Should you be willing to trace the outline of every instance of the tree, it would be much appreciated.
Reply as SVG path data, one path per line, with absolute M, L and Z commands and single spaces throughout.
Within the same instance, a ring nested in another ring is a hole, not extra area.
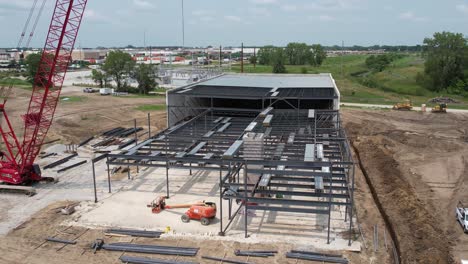
M 31 54 L 26 57 L 25 62 L 27 66 L 27 78 L 32 84 L 33 82 L 38 70 L 42 55 L 41 53 L 36 53 L 38 54 Z
M 141 64 L 137 66 L 136 65 L 135 69 L 133 73 L 133 77 L 138 83 L 138 88 L 141 94 L 146 94 L 157 86 L 155 74 L 153 65 L 145 64 Z
M 256 63 L 257 65 L 257 56 L 251 56 L 249 59 L 249 61 L 250 63 L 255 65 Z
M 311 46 L 312 51 L 312 55 L 309 61 L 309 62 L 311 65 L 316 67 L 321 66 L 325 59 L 326 59 L 327 55 L 323 47 L 319 44 L 315 44 Z
M 425 64 L 424 75 L 420 75 L 416 78 L 420 84 L 424 85 L 430 90 L 439 92 L 457 84 L 461 79 L 461 81 L 465 80 L 464 68 L 468 66 L 468 43 L 463 34 L 447 32 L 440 33 L 435 33 L 432 38 L 427 38 L 424 40 L 423 55 L 426 59 Z
M 372 70 L 378 72 L 382 72 L 385 68 L 389 66 L 392 60 L 390 57 L 385 54 L 383 55 L 376 55 L 378 56 L 372 55 L 367 58 L 365 62 L 367 67 Z
M 258 59 L 258 63 L 262 65 L 271 65 L 273 54 L 276 48 L 274 46 L 268 45 L 270 46 L 266 46 L 260 49 L 257 55 Z
M 105 63 L 102 68 L 104 72 L 116 82 L 117 86 L 117 91 L 121 91 L 126 85 L 126 77 L 130 76 L 135 66 L 135 61 L 133 61 L 131 55 L 122 51 L 111 51 L 108 55 Z
M 92 73 L 91 77 L 94 82 L 99 85 L 100 88 L 103 88 L 107 86 L 109 81 L 109 77 L 107 76 L 105 72 L 99 70 L 93 69 L 91 75 Z
M 310 47 L 305 43 L 289 43 L 285 49 L 285 53 L 287 58 L 287 63 L 291 65 L 304 65 L 308 63 L 311 59 L 313 55 Z
M 271 64 L 273 67 L 273 73 L 286 73 L 285 63 L 286 61 L 286 57 L 283 48 L 275 48 L 272 54 L 271 63 Z

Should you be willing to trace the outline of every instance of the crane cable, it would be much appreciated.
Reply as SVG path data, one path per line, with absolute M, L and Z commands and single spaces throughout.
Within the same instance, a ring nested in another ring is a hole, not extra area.
M 23 30 L 20 38 L 18 42 L 17 46 L 18 50 L 21 46 L 26 33 L 27 29 L 28 28 L 33 14 L 36 8 L 37 2 L 39 0 L 34 0 L 33 4 L 31 8 L 27 19 L 23 28 Z
M 31 30 L 30 34 L 25 47 L 28 48 L 29 48 L 29 46 L 35 31 L 39 20 L 41 16 L 44 9 L 45 3 L 46 5 L 47 0 L 43 0 L 42 4 L 39 10 L 36 18 L 32 29 Z

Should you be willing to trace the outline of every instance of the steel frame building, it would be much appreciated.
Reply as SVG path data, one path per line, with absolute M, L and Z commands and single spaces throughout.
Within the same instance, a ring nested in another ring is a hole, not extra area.
M 330 240 L 330 224 L 332 207 L 345 206 L 344 222 L 349 221 L 349 232 L 352 231 L 353 220 L 354 164 L 346 134 L 341 124 L 339 109 L 339 93 L 331 75 L 283 76 L 271 75 L 271 87 L 251 87 L 251 89 L 240 88 L 233 82 L 232 87 L 225 83 L 226 79 L 231 81 L 237 77 L 242 85 L 247 81 L 268 82 L 265 76 L 261 77 L 254 75 L 228 75 L 214 81 L 222 84 L 222 88 L 209 86 L 210 80 L 173 90 L 168 93 L 168 118 L 169 128 L 124 152 L 107 156 L 107 165 L 147 167 L 161 167 L 166 169 L 167 197 L 169 194 L 170 168 L 187 169 L 192 175 L 192 170 L 210 170 L 219 171 L 220 201 L 220 235 L 224 235 L 234 219 L 241 210 L 259 210 L 328 215 L 328 244 Z M 325 87 L 277 87 L 278 82 L 289 81 L 303 84 L 312 82 L 318 78 L 320 85 L 325 83 L 332 84 Z M 219 103 L 226 102 L 226 96 L 233 100 L 244 100 L 240 107 L 222 107 Z M 244 216 L 245 236 L 248 236 L 247 212 Z M 228 208 L 223 208 L 222 200 L 228 200 Z M 223 217 L 227 213 L 229 223 L 223 223 Z M 349 235 L 349 245 L 353 236 Z M 322 81 L 329 77 L 328 83 Z

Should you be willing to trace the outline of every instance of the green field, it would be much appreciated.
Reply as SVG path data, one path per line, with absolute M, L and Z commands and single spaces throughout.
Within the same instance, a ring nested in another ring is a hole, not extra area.
M 322 66 L 318 67 L 313 67 L 308 65 L 302 66 L 286 65 L 287 73 L 296 74 L 301 74 L 306 69 L 308 74 L 325 73 L 331 73 L 336 81 L 341 93 L 343 102 L 378 104 L 394 104 L 410 98 L 415 106 L 425 103 L 430 99 L 439 96 L 448 96 L 462 102 L 459 104 L 452 104 L 450 107 L 461 109 L 468 109 L 468 99 L 461 96 L 451 95 L 443 93 L 438 94 L 430 91 L 421 86 L 416 83 L 416 75 L 424 70 L 424 60 L 416 54 L 412 54 L 396 60 L 386 69 L 382 72 L 376 73 L 370 72 L 364 63 L 368 55 L 348 55 L 341 57 L 333 57 L 327 58 Z M 244 72 L 249 73 L 272 73 L 272 66 L 258 65 L 254 68 L 253 65 L 248 64 L 244 66 Z M 235 65 L 231 68 L 233 72 L 240 72 L 240 65 Z
M 17 78 L 3 77 L 5 78 L 0 78 L 0 86 L 8 86 L 12 85 L 16 87 L 24 88 L 25 89 L 32 90 L 32 84 L 29 82 L 25 80 Z
M 162 111 L 166 110 L 166 105 L 142 105 L 135 108 L 137 110 L 146 112 L 151 111 Z
M 84 96 L 62 96 L 61 98 L 60 96 L 60 101 L 65 103 L 69 103 L 82 102 L 86 100 L 87 98 Z

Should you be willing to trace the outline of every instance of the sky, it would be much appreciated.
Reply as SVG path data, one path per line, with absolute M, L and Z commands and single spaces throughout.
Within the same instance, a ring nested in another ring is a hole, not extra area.
M 328 46 L 339 45 L 344 41 L 346 46 L 359 45 L 412 45 L 421 44 L 425 37 L 431 37 L 434 32 L 447 31 L 462 33 L 468 37 L 468 0 L 283 0 L 184 0 L 185 28 L 185 45 L 194 47 L 209 46 L 240 46 L 241 42 L 248 46 L 274 45 L 281 46 L 291 42 L 317 43 Z M 76 46 L 92 48 L 99 46 L 111 47 L 131 45 L 138 46 L 148 45 L 157 46 L 182 46 L 182 0 L 89 0 Z M 31 6 L 34 0 L 0 0 L 0 47 L 16 47 Z M 46 6 L 32 41 L 31 47 L 43 47 L 55 0 L 46 0 Z

